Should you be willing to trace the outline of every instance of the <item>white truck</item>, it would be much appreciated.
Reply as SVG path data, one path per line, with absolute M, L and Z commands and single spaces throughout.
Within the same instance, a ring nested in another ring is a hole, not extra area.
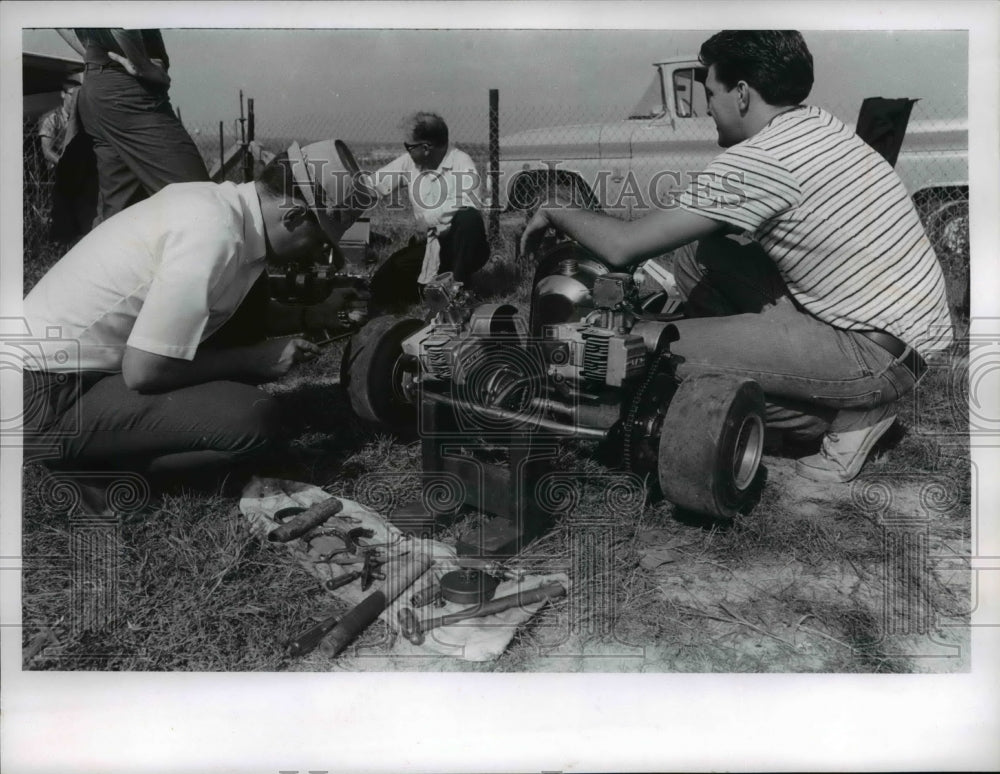
M 654 63 L 654 76 L 637 104 L 625 119 L 608 123 L 567 125 L 526 130 L 500 138 L 500 206 L 504 209 L 530 209 L 539 193 L 555 184 L 610 213 L 631 219 L 667 202 L 720 152 L 714 120 L 709 116 L 703 81 L 704 69 L 696 59 L 687 55 Z M 895 168 L 923 214 L 932 239 L 939 250 L 967 251 L 968 211 L 968 120 L 951 121 L 910 121 Z

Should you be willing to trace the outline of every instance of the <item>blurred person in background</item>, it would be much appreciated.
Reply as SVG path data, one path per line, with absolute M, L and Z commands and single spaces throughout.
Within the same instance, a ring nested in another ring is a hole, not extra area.
M 400 307 L 420 301 L 420 289 L 439 273 L 452 272 L 456 281 L 465 282 L 488 261 L 490 250 L 481 211 L 480 175 L 470 155 L 449 144 L 449 128 L 440 115 L 429 112 L 416 112 L 403 123 L 405 152 L 373 174 L 371 180 L 376 196 L 385 198 L 405 184 L 417 224 L 423 233 L 422 237 L 413 237 L 407 246 L 390 256 L 373 276 L 371 287 L 373 309 Z
M 170 64 L 160 31 L 155 29 L 131 30 L 104 28 L 59 29 L 59 35 L 85 59 L 85 75 L 79 99 L 79 113 L 83 128 L 92 140 L 98 168 L 99 204 L 97 222 L 107 219 L 131 205 L 148 197 L 170 183 L 210 181 L 201 153 L 174 112 L 168 97 Z
M 65 149 L 79 131 L 79 125 L 77 113 L 77 99 L 82 79 L 80 75 L 73 75 L 66 78 L 61 85 L 61 102 L 59 106 L 43 115 L 38 124 L 37 133 L 39 137 L 43 155 L 50 170 L 54 170 L 63 155 Z

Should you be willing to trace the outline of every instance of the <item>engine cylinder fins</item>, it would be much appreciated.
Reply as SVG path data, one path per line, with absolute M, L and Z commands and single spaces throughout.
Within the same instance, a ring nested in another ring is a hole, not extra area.
M 443 380 L 451 379 L 453 375 L 452 363 L 446 348 L 451 341 L 444 337 L 431 335 L 423 343 L 424 366 L 435 378 Z
M 607 336 L 584 334 L 584 352 L 582 373 L 587 378 L 598 380 L 603 382 L 606 378 L 608 370 L 608 360 L 610 341 Z

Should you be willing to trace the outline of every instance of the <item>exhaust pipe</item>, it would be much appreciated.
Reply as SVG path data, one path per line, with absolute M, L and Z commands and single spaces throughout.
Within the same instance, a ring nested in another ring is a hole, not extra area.
M 547 430 L 555 434 L 599 440 L 605 439 L 608 435 L 608 430 L 563 423 L 542 417 L 533 416 L 493 406 L 485 406 L 458 399 L 425 389 L 422 396 L 435 402 L 455 408 L 478 414 L 492 419 L 518 422 L 528 427 L 524 429 Z

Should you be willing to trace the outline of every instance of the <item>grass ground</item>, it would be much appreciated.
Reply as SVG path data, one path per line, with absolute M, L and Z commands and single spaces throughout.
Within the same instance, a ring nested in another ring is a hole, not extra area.
M 147 510 L 88 531 L 56 507 L 40 466 L 26 465 L 23 480 L 23 665 L 30 669 L 246 671 L 303 670 L 647 671 L 656 672 L 884 672 L 951 671 L 968 669 L 969 550 L 971 489 L 965 394 L 959 387 L 963 352 L 958 349 L 902 403 L 899 426 L 879 445 L 859 480 L 847 486 L 814 485 L 795 476 L 791 457 L 766 455 L 767 481 L 756 509 L 731 525 L 707 524 L 647 498 L 609 504 L 607 494 L 624 476 L 597 463 L 592 443 L 563 443 L 555 466 L 576 482 L 578 505 L 513 563 L 525 569 L 570 572 L 575 595 L 546 608 L 522 629 L 498 661 L 480 664 L 445 659 L 399 660 L 378 651 L 386 630 L 377 623 L 357 641 L 374 647 L 367 655 L 285 657 L 280 645 L 285 637 L 339 606 L 282 548 L 253 538 L 237 508 L 235 480 L 199 487 L 188 481 L 165 491 Z M 295 441 L 276 473 L 351 498 L 366 473 L 420 471 L 419 444 L 375 432 L 354 417 L 339 383 L 340 348 L 334 346 L 318 361 L 267 387 L 286 405 Z M 527 301 L 531 272 L 511 258 L 521 217 L 505 216 L 496 256 L 476 286 L 483 299 Z M 80 626 L 80 571 L 97 546 L 116 570 L 111 607 L 116 613 L 114 625 L 83 631 Z M 42 274 L 56 254 L 41 238 L 30 243 L 26 235 L 26 286 Z M 373 228 L 389 237 L 389 250 L 409 236 L 409 221 L 402 215 L 375 211 Z M 596 541 L 583 540 L 589 523 L 599 523 Z M 441 539 L 453 537 L 455 525 L 441 526 Z

